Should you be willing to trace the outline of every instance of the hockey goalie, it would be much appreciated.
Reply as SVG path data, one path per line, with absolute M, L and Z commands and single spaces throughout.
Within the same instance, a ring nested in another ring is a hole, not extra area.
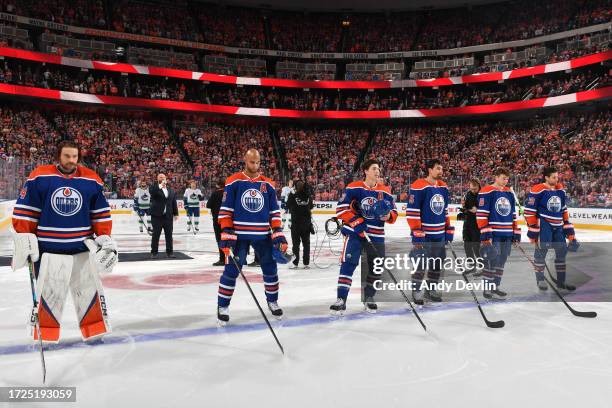
M 112 226 L 109 204 L 103 194 L 103 183 L 95 172 L 78 164 L 80 153 L 78 145 L 72 141 L 62 141 L 57 148 L 57 164 L 39 166 L 31 172 L 18 198 L 13 211 L 12 222 L 15 232 L 12 265 L 13 271 L 29 265 L 33 266 L 36 284 L 37 309 L 32 311 L 32 317 L 37 312 L 42 340 L 46 342 L 59 342 L 62 314 L 69 287 L 71 292 L 83 340 L 96 339 L 111 332 L 106 309 L 106 301 L 99 275 L 111 272 L 118 260 L 116 243 L 110 238 Z M 38 330 L 32 330 L 33 339 L 38 339 Z

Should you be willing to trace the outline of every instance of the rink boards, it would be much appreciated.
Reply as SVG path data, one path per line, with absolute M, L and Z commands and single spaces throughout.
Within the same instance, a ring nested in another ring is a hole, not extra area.
M 569 208 L 570 220 L 577 228 L 612 231 L 612 208 Z M 112 215 L 133 213 L 133 200 L 121 199 L 113 199 L 109 200 Z M 10 225 L 10 217 L 15 201 L 4 201 L 0 203 L 0 233 L 6 231 Z M 313 214 L 324 214 L 331 215 L 335 214 L 336 202 L 328 201 L 315 201 L 314 205 Z M 452 203 L 449 207 L 449 212 L 451 219 L 455 220 L 460 206 Z M 403 203 L 396 203 L 396 207 L 401 217 L 405 216 L 406 205 Z M 210 213 L 206 207 L 206 201 L 200 203 L 202 217 Z M 180 214 L 185 215 L 184 205 L 182 200 L 177 200 L 177 204 L 179 209 Z M 522 216 L 518 223 L 524 224 Z

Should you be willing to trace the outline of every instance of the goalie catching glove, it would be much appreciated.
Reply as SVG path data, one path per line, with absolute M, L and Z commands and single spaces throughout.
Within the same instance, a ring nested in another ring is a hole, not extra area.
M 118 256 L 116 244 L 109 235 L 102 235 L 95 238 L 95 240 L 89 239 L 85 240 L 85 244 L 90 252 L 90 261 L 95 265 L 96 269 L 100 275 L 105 275 L 111 273 L 118 261 Z

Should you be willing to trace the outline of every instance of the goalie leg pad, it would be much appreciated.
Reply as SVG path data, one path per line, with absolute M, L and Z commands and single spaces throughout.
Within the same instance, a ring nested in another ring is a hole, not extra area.
M 58 254 L 44 253 L 41 258 L 36 286 L 38 305 L 38 313 L 42 339 L 46 342 L 58 342 L 60 334 L 60 326 L 61 318 L 70 281 L 73 264 L 73 257 L 70 255 L 62 255 Z M 38 332 L 33 328 L 33 336 L 36 341 L 38 338 Z
M 70 283 L 70 287 L 83 340 L 87 340 L 107 334 L 111 332 L 111 328 L 108 319 L 106 299 L 104 293 L 102 284 L 93 261 L 90 257 L 89 252 L 86 252 L 74 255 L 74 263 Z

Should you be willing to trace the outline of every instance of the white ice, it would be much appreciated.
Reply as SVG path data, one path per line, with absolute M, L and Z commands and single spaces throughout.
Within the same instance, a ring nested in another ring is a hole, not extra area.
M 231 324 L 222 329 L 216 326 L 216 291 L 221 268 L 210 266 L 217 258 L 210 217 L 204 215 L 199 236 L 186 233 L 184 216 L 176 228 L 175 250 L 185 252 L 195 259 L 120 263 L 105 283 L 113 332 L 103 343 L 84 345 L 81 341 L 71 302 L 64 309 L 61 347 L 46 351 L 47 386 L 76 386 L 78 403 L 61 406 L 98 407 L 284 407 L 406 407 L 410 406 L 503 407 L 547 405 L 557 407 L 609 407 L 612 396 L 612 303 L 573 303 L 577 309 L 597 311 L 597 319 L 574 318 L 560 302 L 487 304 L 484 309 L 490 320 L 505 319 L 505 329 L 487 329 L 473 303 L 450 303 L 418 309 L 429 330 L 425 333 L 404 303 L 380 304 L 379 314 L 369 315 L 362 311 L 357 284 L 350 293 L 346 318 L 330 319 L 327 307 L 335 300 L 338 262 L 326 243 L 311 270 L 289 270 L 286 265 L 280 266 L 280 303 L 285 312 L 284 320 L 272 324 L 287 353 L 282 356 L 243 283 L 240 279 L 231 306 Z M 27 270 L 12 272 L 9 267 L 0 267 L 0 386 L 37 386 L 42 382 L 38 350 L 26 337 L 31 301 Z M 148 251 L 148 235 L 139 234 L 133 215 L 114 215 L 115 236 L 122 251 Z M 265 304 L 259 269 L 245 268 L 261 304 Z M 578 231 L 581 240 L 612 240 L 610 232 Z M 403 237 L 408 231 L 404 217 L 388 229 L 389 236 Z M 0 253 L 7 256 L 11 245 L 8 236 L 0 236 Z M 315 216 L 322 239 L 324 215 Z M 339 251 L 340 241 L 333 241 L 332 249 Z

